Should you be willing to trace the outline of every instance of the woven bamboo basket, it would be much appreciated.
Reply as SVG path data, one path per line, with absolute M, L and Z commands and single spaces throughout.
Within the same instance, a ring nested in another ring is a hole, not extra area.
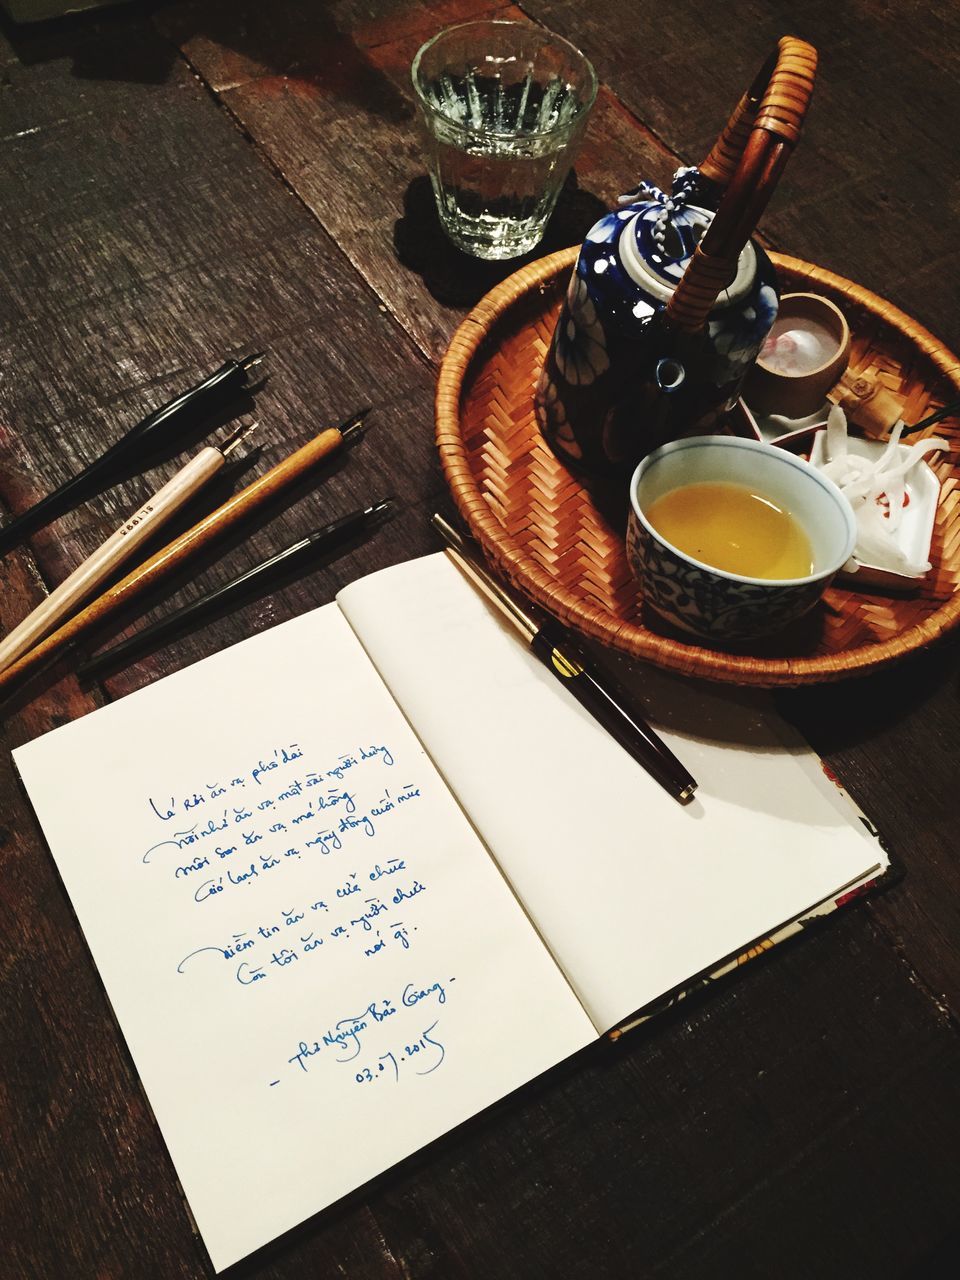
M 677 672 L 729 683 L 770 687 L 811 684 L 872 672 L 926 646 L 955 626 L 960 618 L 960 419 L 951 416 L 930 430 L 952 442 L 952 455 L 930 463 L 942 484 L 931 553 L 932 569 L 917 592 L 904 596 L 833 586 L 815 612 L 782 637 L 734 649 L 710 648 L 664 626 L 645 613 L 641 589 L 629 572 L 624 547 L 626 496 L 589 488 L 559 461 L 541 437 L 534 418 L 533 394 L 577 252 L 574 246 L 519 270 L 485 297 L 458 327 L 443 361 L 436 395 L 436 432 L 442 465 L 458 509 L 494 565 L 532 602 L 580 632 L 629 655 Z M 921 326 L 875 294 L 843 278 L 797 259 L 772 253 L 784 290 L 817 292 L 835 300 L 847 318 L 852 334 L 850 369 L 872 375 L 901 403 L 904 420 L 913 423 L 960 395 L 960 361 Z

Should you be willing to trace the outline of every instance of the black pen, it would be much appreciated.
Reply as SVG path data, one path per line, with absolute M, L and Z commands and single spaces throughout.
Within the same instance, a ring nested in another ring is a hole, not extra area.
M 0 554 L 4 554 L 26 536 L 96 493 L 98 483 L 137 453 L 155 445 L 162 435 L 164 444 L 176 441 L 179 435 L 215 412 L 247 385 L 247 372 L 263 359 L 263 352 L 238 360 L 230 359 L 211 375 L 143 419 L 79 473 L 0 529 Z
M 918 422 L 903 428 L 903 434 L 923 429 L 938 423 L 945 418 L 956 414 L 960 407 L 960 399 L 956 399 L 947 403 Z
M 185 624 L 220 609 L 247 593 L 253 585 L 271 576 L 276 576 L 314 555 L 329 549 L 367 528 L 390 509 L 394 500 L 387 498 L 327 524 L 257 565 L 115 645 L 100 652 L 78 667 L 78 676 L 88 679 L 95 677 L 104 670 L 116 668 L 147 648 L 155 648 L 172 634 L 181 630 Z
M 538 623 L 487 570 L 471 542 L 435 513 L 431 521 L 447 544 L 447 552 L 461 570 L 514 626 L 546 668 L 560 681 L 628 753 L 666 790 L 681 803 L 689 802 L 698 785 L 683 765 L 636 711 L 627 706 L 621 690 L 615 698 L 600 678 L 570 652 L 570 634 L 554 620 Z

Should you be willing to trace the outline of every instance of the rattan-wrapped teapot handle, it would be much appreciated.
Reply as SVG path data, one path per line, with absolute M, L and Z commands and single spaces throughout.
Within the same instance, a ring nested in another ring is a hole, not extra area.
M 699 167 L 702 174 L 721 187 L 727 187 L 733 178 L 744 152 L 749 134 L 756 127 L 764 128 L 794 145 L 797 141 L 812 92 L 817 59 L 816 51 L 807 43 L 795 37 L 783 37 L 737 105 L 707 157 Z
M 756 227 L 800 133 L 813 88 L 817 62 L 816 49 L 798 37 L 784 36 L 737 106 L 700 170 L 704 175 L 726 189 L 716 215 L 668 304 L 666 318 L 673 327 L 693 334 L 701 329 L 720 292 L 733 280 L 741 250 Z

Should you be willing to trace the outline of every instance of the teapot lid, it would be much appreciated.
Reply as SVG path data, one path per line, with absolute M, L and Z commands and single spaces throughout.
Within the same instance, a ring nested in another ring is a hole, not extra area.
M 633 212 L 619 239 L 619 252 L 624 269 L 634 282 L 659 302 L 668 302 L 714 215 L 711 211 L 688 201 L 699 183 L 699 171 L 691 167 L 679 169 L 675 175 L 669 196 L 650 183 L 642 182 L 637 189 L 620 198 L 621 208 L 618 218 Z M 757 262 L 753 244 L 749 240 L 740 253 L 735 278 L 718 296 L 716 306 L 722 308 L 733 304 L 747 293 L 755 278 Z

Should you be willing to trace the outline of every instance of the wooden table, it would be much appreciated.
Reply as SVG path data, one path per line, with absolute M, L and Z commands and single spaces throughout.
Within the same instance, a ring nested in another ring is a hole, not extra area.
M 0 26 L 0 494 L 7 514 L 23 510 L 140 417 L 231 355 L 268 350 L 270 379 L 257 399 L 264 467 L 362 403 L 376 407 L 363 452 L 168 588 L 155 613 L 256 561 L 301 532 L 386 491 L 399 496 L 399 516 L 363 546 L 148 657 L 90 692 L 66 672 L 8 710 L 0 756 L 0 966 L 2 1025 L 0 1271 L 5 1278 L 196 1277 L 212 1273 L 67 898 L 10 766 L 11 747 L 236 640 L 325 601 L 356 575 L 435 548 L 424 517 L 446 495 L 432 445 L 432 395 L 438 359 L 464 311 L 510 269 L 466 262 L 441 239 L 416 141 L 407 67 L 418 44 L 441 26 L 479 13 L 522 14 L 499 0 L 339 0 L 323 5 L 284 0 L 133 4 L 33 28 Z M 960 889 L 956 646 L 949 642 L 879 677 L 785 695 L 782 702 L 884 832 L 908 873 L 900 885 L 614 1046 L 600 1045 L 410 1160 L 237 1269 L 255 1277 L 441 1278 L 590 1276 L 925 1277 L 946 1274 L 960 1250 Z M 880 5 L 694 0 L 524 0 L 523 14 L 568 36 L 593 57 L 604 83 L 581 157 L 543 248 L 573 244 L 619 191 L 700 158 L 777 36 L 793 31 L 821 49 L 821 71 L 806 134 L 761 228 L 769 244 L 850 277 L 892 301 L 960 351 L 956 236 L 960 9 L 902 0 Z M 105 492 L 0 561 L 0 615 L 7 630 L 180 464 L 181 456 Z M 256 1153 L 251 1151 L 250 1197 L 257 1195 Z

